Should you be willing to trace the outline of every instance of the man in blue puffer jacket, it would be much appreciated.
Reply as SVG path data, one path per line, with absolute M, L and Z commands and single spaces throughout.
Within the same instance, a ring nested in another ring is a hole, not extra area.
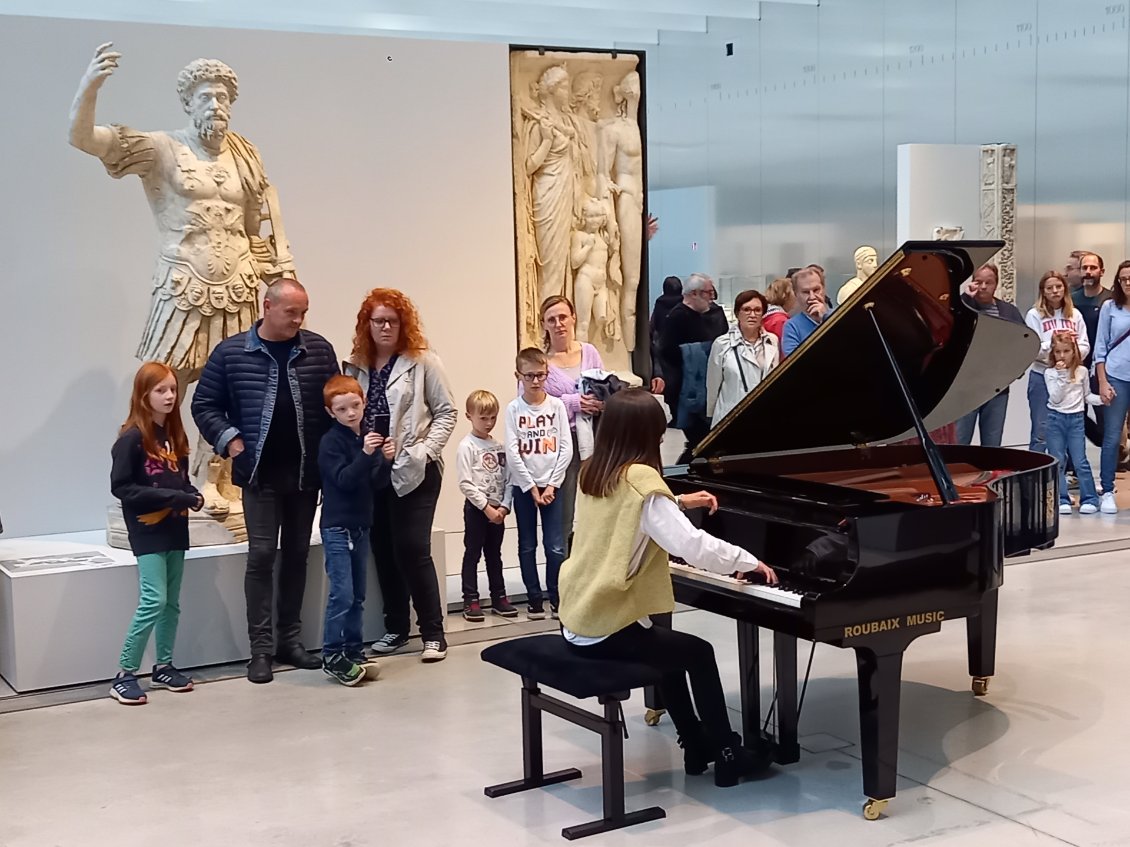
M 248 628 L 252 657 L 248 667 L 248 680 L 259 684 L 272 681 L 272 656 L 283 663 L 309 669 L 320 668 L 321 659 L 308 653 L 300 641 L 300 614 L 305 587 L 307 554 L 320 485 L 317 461 L 319 442 L 332 421 L 324 410 L 322 390 L 325 382 L 339 371 L 333 346 L 317 333 L 301 329 L 309 304 L 306 291 L 297 280 L 284 278 L 273 283 L 265 293 L 262 319 L 247 331 L 225 338 L 211 353 L 193 397 L 191 413 L 201 433 L 218 455 L 232 458 L 234 483 L 242 488 L 248 537 L 248 551 L 245 581 Z M 282 530 L 277 613 L 273 619 L 274 563 Z

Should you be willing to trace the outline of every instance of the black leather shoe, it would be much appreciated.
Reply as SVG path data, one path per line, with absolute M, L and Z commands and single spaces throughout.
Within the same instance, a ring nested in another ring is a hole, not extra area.
M 248 665 L 247 677 L 250 682 L 257 684 L 270 683 L 273 679 L 272 661 L 270 655 L 265 653 L 254 654 Z
M 741 737 L 734 733 L 730 744 L 720 749 L 715 760 L 714 770 L 715 786 L 720 787 L 729 787 L 736 786 L 741 778 L 758 775 L 768 771 L 773 761 L 773 749 L 771 743 L 762 738 L 756 739 L 752 747 L 742 746 Z
M 299 643 L 281 648 L 275 655 L 275 660 L 282 664 L 290 665 L 300 669 L 314 670 L 322 668 L 322 661 L 320 657 L 310 653 Z

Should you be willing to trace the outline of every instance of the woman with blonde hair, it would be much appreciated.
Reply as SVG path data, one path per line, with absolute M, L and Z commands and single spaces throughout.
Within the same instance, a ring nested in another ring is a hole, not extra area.
M 1051 348 L 1053 335 L 1058 332 L 1067 333 L 1075 337 L 1083 357 L 1087 356 L 1090 346 L 1082 315 L 1074 308 L 1065 277 L 1057 271 L 1049 270 L 1040 278 L 1036 303 L 1028 312 L 1025 318 L 1026 325 L 1039 335 L 1040 343 L 1039 352 L 1029 372 L 1027 392 L 1031 424 L 1029 449 L 1036 452 L 1047 453 L 1046 434 L 1048 394 L 1044 377 Z

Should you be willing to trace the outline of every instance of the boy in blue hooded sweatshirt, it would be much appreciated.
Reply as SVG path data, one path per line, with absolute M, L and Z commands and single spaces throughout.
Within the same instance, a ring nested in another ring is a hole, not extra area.
M 336 375 L 328 380 L 323 389 L 324 406 L 335 421 L 320 442 L 318 461 L 322 481 L 323 497 L 320 524 L 327 576 L 329 582 L 323 644 L 323 671 L 344 685 L 354 686 L 368 676 L 374 679 L 378 672 L 374 662 L 367 666 L 362 653 L 362 616 L 366 585 L 366 572 L 373 507 L 372 501 L 373 481 L 382 478 L 388 483 L 390 464 L 395 453 L 393 441 L 377 433 L 360 434 L 365 401 L 360 384 L 351 377 Z

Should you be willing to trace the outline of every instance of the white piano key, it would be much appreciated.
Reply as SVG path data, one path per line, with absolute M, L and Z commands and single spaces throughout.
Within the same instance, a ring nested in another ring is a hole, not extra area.
M 685 565 L 671 562 L 670 570 L 685 577 L 710 583 L 717 583 L 737 592 L 757 597 L 776 604 L 798 608 L 801 606 L 801 595 L 787 589 L 761 584 L 752 584 L 732 577 Z

